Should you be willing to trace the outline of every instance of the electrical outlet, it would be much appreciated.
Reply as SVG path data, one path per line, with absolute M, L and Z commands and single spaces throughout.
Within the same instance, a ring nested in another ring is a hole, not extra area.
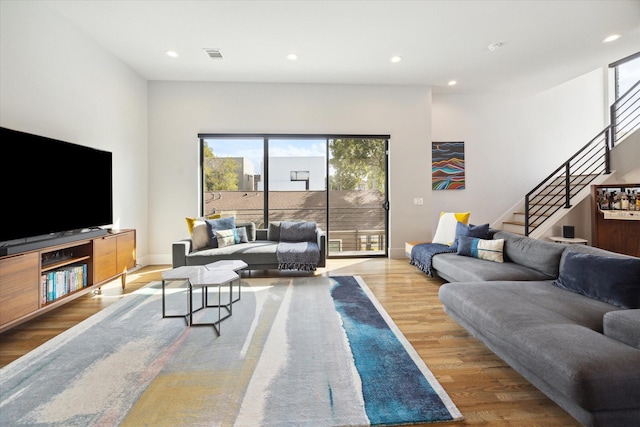
M 423 203 L 423 198 L 414 198 L 414 205 L 423 205 L 424 201 Z

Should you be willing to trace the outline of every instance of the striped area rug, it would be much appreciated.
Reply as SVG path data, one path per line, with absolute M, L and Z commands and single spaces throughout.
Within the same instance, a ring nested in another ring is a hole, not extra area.
M 460 420 L 461 414 L 359 276 L 333 277 L 251 278 L 242 280 L 242 299 L 234 304 L 232 317 L 222 322 L 220 337 L 209 327 L 188 327 L 182 318 L 161 318 L 161 288 L 159 283 L 152 283 L 88 319 L 0 370 L 0 425 L 87 426 L 101 425 L 206 426 L 283 426 L 399 425 Z M 170 313 L 182 313 L 186 308 L 185 286 L 177 282 L 168 287 L 167 307 Z M 197 312 L 200 322 L 218 313 L 215 308 Z

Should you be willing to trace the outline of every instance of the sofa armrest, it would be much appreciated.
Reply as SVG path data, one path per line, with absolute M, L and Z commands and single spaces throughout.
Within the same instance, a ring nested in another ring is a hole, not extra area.
M 175 268 L 187 265 L 186 260 L 187 255 L 191 252 L 192 244 L 191 238 L 187 238 L 172 243 L 172 264 L 173 268 Z
M 317 227 L 316 233 L 317 239 L 317 243 L 319 248 L 320 254 L 320 259 L 318 265 L 320 267 L 326 267 L 326 260 L 327 256 L 326 249 L 326 233 L 321 229 Z
M 613 311 L 605 313 L 603 323 L 604 335 L 615 340 L 636 348 L 640 349 L 640 309 L 624 309 L 626 310 Z

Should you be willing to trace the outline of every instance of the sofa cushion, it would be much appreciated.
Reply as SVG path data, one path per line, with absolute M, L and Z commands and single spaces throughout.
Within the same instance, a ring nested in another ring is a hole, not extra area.
M 452 245 L 455 239 L 457 222 L 462 222 L 464 225 L 469 223 L 470 212 L 462 212 L 458 213 L 450 212 L 441 212 L 440 215 L 438 224 L 433 238 L 431 243 L 443 244 L 448 246 Z
M 624 343 L 635 348 L 640 349 L 640 309 L 636 309 L 634 310 L 628 310 L 612 311 L 605 314 L 603 327 L 605 335 L 611 338 Z
M 281 221 L 271 221 L 268 226 L 267 237 L 268 240 L 278 242 L 280 241 L 280 235 Z
M 250 265 L 277 264 L 276 253 L 278 242 L 255 240 L 257 241 L 246 243 L 242 243 L 221 248 L 210 248 L 196 252 L 192 252 L 186 259 L 186 265 L 204 265 L 219 260 L 235 260 L 240 259 Z
M 500 264 L 474 258 L 470 257 L 459 256 L 454 253 L 445 253 L 434 256 L 432 262 L 432 266 L 436 271 L 439 276 L 451 282 L 499 281 L 502 280 L 518 280 L 522 281 L 543 280 L 551 279 L 547 275 L 536 270 L 511 262 L 505 262 Z
M 499 231 L 494 234 L 493 239 L 505 239 L 503 252 L 504 250 L 505 261 L 509 262 L 514 262 L 541 272 L 549 278 L 554 279 L 558 277 L 560 261 L 563 252 L 567 245 L 539 240 L 527 237 L 504 231 Z
M 445 311 L 479 338 L 501 357 L 538 386 L 542 385 L 561 400 L 569 400 L 589 411 L 625 409 L 636 407 L 640 397 L 640 351 L 623 343 L 614 341 L 602 334 L 604 315 L 616 308 L 609 304 L 557 288 L 550 281 L 520 282 L 500 282 L 450 283 L 440 286 L 439 296 L 445 307 Z
M 451 249 L 456 250 L 460 236 L 476 237 L 482 239 L 490 239 L 489 230 L 489 224 L 478 225 L 468 224 L 468 225 L 461 222 L 456 223 L 456 233 L 454 241 L 452 245 L 451 244 Z
M 553 282 L 558 287 L 609 303 L 620 307 L 633 309 L 640 308 L 640 259 L 634 258 L 609 257 L 577 252 L 570 252 L 565 255 L 558 279 Z
M 490 240 L 464 236 L 460 236 L 458 246 L 457 255 L 468 256 L 484 260 L 502 263 L 503 261 L 503 251 L 504 239 L 494 239 Z

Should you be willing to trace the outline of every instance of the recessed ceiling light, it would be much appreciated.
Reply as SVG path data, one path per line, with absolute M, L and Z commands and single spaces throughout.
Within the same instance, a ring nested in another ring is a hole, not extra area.
M 173 58 L 177 58 L 179 56 L 177 52 L 172 50 L 168 50 L 164 52 L 166 55 Z
M 294 53 L 290 53 L 287 55 L 287 59 L 293 61 L 297 60 L 298 59 L 298 55 Z
M 612 34 L 602 40 L 603 43 L 606 43 L 614 41 L 620 38 L 622 36 L 618 34 Z
M 455 80 L 451 80 L 446 84 L 449 86 L 453 86 L 457 84 L 457 81 Z
M 488 46 L 488 50 L 490 51 L 494 51 L 504 46 L 504 43 L 500 42 L 496 42 L 498 43 L 493 43 Z
M 391 57 L 390 60 L 393 63 L 398 63 L 402 61 L 402 57 L 398 55 Z

